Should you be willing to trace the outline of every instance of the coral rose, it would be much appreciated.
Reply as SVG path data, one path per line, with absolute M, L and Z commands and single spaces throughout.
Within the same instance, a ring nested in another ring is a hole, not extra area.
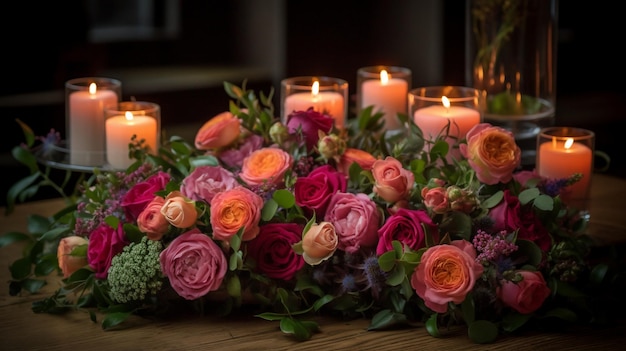
M 199 214 L 195 206 L 195 201 L 189 199 L 184 196 L 178 191 L 173 191 L 165 198 L 165 202 L 161 208 L 161 213 L 172 226 L 183 229 L 193 226 L 196 222 Z
M 236 235 L 241 228 L 245 228 L 242 238 L 243 241 L 248 241 L 254 239 L 258 234 L 262 208 L 264 204 L 263 200 L 259 195 L 244 187 L 241 186 L 216 194 L 211 202 L 210 221 L 213 228 L 213 238 L 229 243 L 232 236 Z
M 362 169 L 367 171 L 371 170 L 374 163 L 377 159 L 372 155 L 366 151 L 358 149 L 352 148 L 346 148 L 343 154 L 341 155 L 340 160 L 337 166 L 338 170 L 347 176 L 349 176 L 349 169 L 353 163 L 357 163 Z
M 523 314 L 528 314 L 537 310 L 550 295 L 551 292 L 545 280 L 540 272 L 519 270 L 515 272 L 521 275 L 522 280 L 518 282 L 514 282 L 507 280 L 501 280 L 501 287 L 497 289 L 497 294 L 504 304 Z
M 363 248 L 370 248 L 375 247 L 378 241 L 378 226 L 381 219 L 381 214 L 377 207 L 375 202 L 368 196 L 362 193 L 357 194 L 340 192 L 333 195 L 329 203 L 324 220 L 333 224 L 338 237 L 338 248 L 343 251 L 351 253 L 357 253 Z
M 84 245 L 88 245 L 88 240 L 80 236 L 69 236 L 61 239 L 57 249 L 57 258 L 59 267 L 63 273 L 63 277 L 67 278 L 77 270 L 87 265 L 88 261 L 86 256 L 77 255 L 73 255 L 72 252 L 74 249 Z
M 292 156 L 281 148 L 267 147 L 252 152 L 249 156 L 244 159 L 240 175 L 241 179 L 250 186 L 275 185 L 279 185 L 283 183 L 285 173 L 289 170 L 292 165 Z
M 165 199 L 157 195 L 146 207 L 140 214 L 137 220 L 137 224 L 140 231 L 146 234 L 150 240 L 160 240 L 169 229 L 170 224 L 161 212 L 161 209 L 165 203 Z
M 459 304 L 463 302 L 467 294 L 471 291 L 483 272 L 483 266 L 475 261 L 476 251 L 470 243 L 464 240 L 455 240 L 448 244 L 436 245 L 426 250 L 422 256 L 420 264 L 416 267 L 411 279 L 411 285 L 419 296 L 424 300 L 426 306 L 438 314 L 447 312 L 449 302 Z
M 512 179 L 513 172 L 521 164 L 521 151 L 515 140 L 513 133 L 500 127 L 495 127 L 488 123 L 482 123 L 474 126 L 467 134 L 467 144 L 460 144 L 460 150 L 463 156 L 466 157 L 471 167 L 475 170 L 477 178 L 480 182 L 490 185 L 497 184 L 498 182 L 507 183 Z
M 312 225 L 304 235 L 302 242 L 303 255 L 305 262 L 311 265 L 316 265 L 331 257 L 337 249 L 338 243 L 338 238 L 332 223 L 328 222 L 320 222 L 322 223 Z
M 195 137 L 195 147 L 200 150 L 205 150 L 218 149 L 229 145 L 236 141 L 241 133 L 240 128 L 241 123 L 238 117 L 228 111 L 225 111 L 215 116 L 206 122 L 204 124 L 198 131 Z
M 292 246 L 301 240 L 302 226 L 294 223 L 271 223 L 261 226 L 259 235 L 251 241 L 247 242 L 248 254 L 256 262 L 255 266 L 257 270 L 272 279 L 287 280 L 291 280 L 304 265 L 303 257 L 295 252 Z
M 385 201 L 389 203 L 394 203 L 400 200 L 406 199 L 414 185 L 414 176 L 412 172 L 403 168 L 403 165 L 395 158 L 389 156 L 382 160 L 376 160 L 372 166 L 372 174 L 375 181 L 373 191 Z
M 218 245 L 207 235 L 195 228 L 182 234 L 173 240 L 160 254 L 160 263 L 162 272 L 168 279 L 173 289 L 182 297 L 188 300 L 200 298 L 209 292 L 217 290 L 221 285 L 227 271 L 228 265 L 226 258 Z

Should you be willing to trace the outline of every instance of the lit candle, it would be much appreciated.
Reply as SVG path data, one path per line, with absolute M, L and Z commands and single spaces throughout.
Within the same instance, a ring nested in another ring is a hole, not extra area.
M 553 137 L 552 141 L 541 143 L 539 150 L 538 166 L 537 170 L 539 175 L 549 178 L 554 178 L 558 179 L 571 177 L 574 173 L 582 173 L 582 179 L 569 187 L 568 191 L 563 193 L 563 201 L 586 199 L 588 196 L 592 171 L 593 152 L 590 147 L 578 142 L 574 142 L 574 138 L 561 138 Z
M 370 106 L 374 106 L 374 112 L 384 112 L 385 129 L 392 130 L 401 128 L 401 124 L 397 117 L 398 112 L 405 114 L 409 111 L 407 105 L 408 83 L 406 80 L 390 77 L 385 69 L 380 71 L 380 79 L 371 79 L 363 81 L 361 87 L 361 108 L 366 108 Z
M 445 128 L 450 124 L 448 136 L 446 140 L 450 146 L 450 150 L 448 154 L 448 161 L 453 157 L 459 160 L 460 154 L 459 149 L 452 147 L 467 136 L 466 135 L 471 128 L 480 122 L 480 112 L 474 109 L 462 106 L 451 106 L 448 97 L 442 96 L 442 105 L 434 105 L 418 109 L 414 114 L 414 121 L 421 130 L 426 140 L 435 140 L 439 135 L 444 136 Z
M 319 82 L 315 81 L 312 86 L 310 93 L 305 92 L 301 93 L 296 93 L 286 96 L 284 102 L 284 107 L 285 115 L 283 119 L 285 121 L 287 120 L 287 116 L 295 111 L 306 111 L 311 107 L 318 112 L 327 114 L 334 118 L 336 128 L 340 129 L 344 129 L 345 111 L 345 102 L 343 97 L 340 93 L 332 91 L 319 91 Z
M 74 92 L 69 95 L 69 135 L 70 163 L 75 165 L 100 166 L 104 164 L 105 137 L 104 136 L 104 112 L 105 108 L 115 106 L 118 102 L 118 97 L 115 92 L 108 90 L 98 90 L 95 83 L 90 83 L 88 91 L 78 91 Z
M 137 140 L 145 139 L 145 143 L 141 145 L 148 147 L 151 152 L 155 152 L 157 148 L 157 122 L 155 118 L 151 116 L 135 115 L 128 110 L 124 115 L 113 116 L 106 119 L 106 141 L 107 161 L 114 169 L 126 169 L 135 161 L 129 157 L 129 145 L 134 134 Z

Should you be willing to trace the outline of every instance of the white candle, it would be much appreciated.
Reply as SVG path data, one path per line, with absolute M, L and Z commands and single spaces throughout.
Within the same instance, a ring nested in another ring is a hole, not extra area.
M 136 140 L 144 139 L 145 141 L 143 145 L 148 147 L 151 152 L 156 152 L 157 146 L 157 122 L 155 118 L 151 116 L 134 115 L 129 111 L 124 115 L 113 116 L 106 119 L 106 141 L 107 161 L 114 169 L 126 169 L 135 161 L 129 157 L 129 146 L 132 136 L 136 134 Z
M 467 132 L 475 125 L 480 123 L 480 113 L 476 110 L 471 108 L 460 106 L 450 106 L 449 100 L 444 96 L 442 99 L 443 105 L 433 105 L 416 110 L 414 114 L 414 121 L 421 130 L 426 140 L 435 140 L 439 135 L 444 136 L 445 128 L 450 124 L 449 134 L 446 140 L 450 146 L 450 151 L 447 157 L 449 161 L 453 158 L 460 159 L 460 151 L 453 147 L 466 137 Z
M 105 108 L 115 106 L 118 102 L 118 97 L 115 92 L 108 90 L 98 90 L 96 84 L 92 83 L 89 87 L 89 91 L 78 91 L 74 92 L 69 95 L 69 135 L 70 163 L 75 165 L 100 166 L 104 164 L 105 137 L 104 136 L 104 112 Z
M 295 111 L 305 111 L 312 107 L 314 111 L 330 115 L 335 121 L 335 127 L 339 129 L 344 129 L 345 113 L 345 102 L 343 97 L 340 93 L 332 91 L 325 91 L 319 92 L 319 82 L 314 82 L 310 93 L 305 92 L 292 94 L 285 97 L 284 104 L 284 109 L 285 115 L 282 120 L 287 121 L 287 116 Z
M 397 117 L 398 113 L 408 114 L 408 105 L 408 83 L 406 80 L 390 77 L 385 69 L 380 72 L 380 79 L 371 79 L 363 81 L 361 88 L 361 109 L 371 106 L 375 106 L 373 112 L 384 112 L 385 129 L 389 130 L 393 130 L 401 128 L 401 124 Z
M 576 142 L 571 138 L 564 140 L 557 140 L 555 137 L 553 141 L 545 142 L 540 145 L 539 152 L 538 174 L 544 177 L 558 179 L 571 177 L 575 173 L 582 173 L 582 179 L 569 187 L 562 195 L 564 201 L 581 200 L 588 198 L 592 170 L 593 152 L 589 146 Z

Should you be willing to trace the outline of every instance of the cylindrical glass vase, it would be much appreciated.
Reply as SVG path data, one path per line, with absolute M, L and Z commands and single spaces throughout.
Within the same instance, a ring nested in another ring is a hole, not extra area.
M 558 0 L 467 0 L 466 84 L 480 90 L 486 97 L 485 121 L 505 128 L 514 133 L 516 141 L 522 150 L 522 165 L 528 168 L 534 166 L 536 158 L 536 137 L 542 128 L 554 125 L 556 94 L 556 63 L 558 19 Z

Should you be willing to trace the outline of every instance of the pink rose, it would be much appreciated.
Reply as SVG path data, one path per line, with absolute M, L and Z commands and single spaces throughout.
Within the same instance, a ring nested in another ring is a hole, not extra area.
M 476 173 L 477 179 L 481 182 L 490 185 L 497 184 L 498 182 L 507 183 L 512 179 L 512 175 L 515 169 L 520 165 L 521 159 L 521 151 L 515 141 L 513 133 L 503 128 L 493 126 L 488 123 L 482 123 L 474 126 L 467 134 L 467 144 L 460 144 L 460 150 L 462 154 L 467 160 Z
M 313 224 L 305 234 L 302 240 L 303 257 L 306 263 L 310 265 L 317 265 L 331 257 L 332 257 L 338 246 L 338 238 L 332 223 L 328 222 L 322 222 L 318 224 Z
M 523 314 L 528 314 L 537 310 L 550 295 L 551 293 L 544 278 L 540 272 L 520 270 L 515 272 L 520 274 L 523 279 L 518 282 L 514 282 L 507 280 L 501 280 L 501 287 L 497 289 L 497 294 L 504 304 Z
M 243 160 L 255 150 L 260 149 L 263 145 L 263 137 L 256 134 L 252 134 L 243 140 L 242 144 L 235 148 L 231 148 L 221 151 L 218 155 L 219 159 L 228 167 L 240 169 L 243 164 Z
M 436 187 L 434 188 L 423 188 L 421 193 L 423 200 L 424 205 L 431 211 L 436 214 L 442 214 L 447 212 L 450 208 L 450 204 L 448 200 L 447 193 L 446 189 L 442 187 Z
M 240 175 L 240 177 L 248 186 L 278 185 L 283 184 L 286 172 L 292 167 L 293 159 L 291 155 L 282 149 L 273 147 L 266 147 L 254 151 L 247 157 L 244 160 Z
M 200 150 L 205 150 L 216 149 L 227 146 L 237 140 L 240 134 L 240 125 L 241 123 L 238 117 L 228 111 L 225 111 L 215 116 L 209 120 L 200 128 L 195 137 L 195 147 Z
M 239 185 L 238 181 L 232 173 L 220 166 L 199 166 L 192 171 L 189 175 L 184 178 L 181 184 L 180 191 L 183 195 L 192 200 L 199 201 L 210 202 L 215 194 L 235 187 Z
M 395 158 L 389 156 L 382 160 L 376 160 L 372 166 L 372 174 L 375 181 L 373 189 L 375 193 L 388 203 L 393 203 L 408 198 L 410 192 L 414 185 L 414 176 L 412 172 L 403 168 L 403 165 Z
M 377 159 L 369 153 L 363 150 L 352 148 L 347 148 L 341 156 L 337 167 L 339 171 L 349 177 L 349 169 L 353 163 L 357 163 L 362 169 L 367 171 L 371 170 L 374 163 Z
M 242 186 L 216 194 L 212 200 L 210 206 L 210 222 L 213 228 L 213 237 L 217 240 L 221 240 L 229 244 L 231 237 L 235 235 L 241 228 L 245 228 L 242 238 L 243 241 L 248 241 L 253 239 L 259 234 L 259 224 L 261 217 L 261 213 L 264 203 L 262 198 L 257 194 Z
M 162 172 L 158 172 L 158 173 L 150 177 L 144 181 L 136 184 L 121 198 L 121 206 L 124 208 L 128 221 L 135 221 L 139 215 L 144 209 L 154 198 L 157 192 L 164 190 L 171 177 L 168 173 Z
M 496 206 L 490 209 L 488 216 L 494 221 L 493 230 L 495 232 L 503 231 L 510 232 L 518 230 L 517 238 L 528 240 L 535 242 L 544 252 L 548 251 L 552 243 L 551 236 L 538 217 L 532 209 L 527 207 L 522 207 L 518 197 L 514 196 L 507 188 L 504 192 L 503 200 Z
M 286 125 L 290 134 L 297 134 L 301 131 L 308 150 L 312 150 L 317 145 L 319 138 L 318 130 L 327 134 L 331 131 L 335 120 L 331 117 L 313 110 L 312 106 L 306 111 L 286 111 L 290 113 L 288 114 Z
M 287 281 L 293 279 L 298 271 L 304 266 L 304 259 L 294 251 L 292 246 L 301 240 L 302 227 L 294 223 L 270 223 L 260 227 L 260 234 L 254 239 L 247 242 L 248 254 L 256 263 L 255 267 L 260 272 L 272 279 L 277 279 Z
M 161 208 L 161 213 L 172 226 L 183 229 L 188 228 L 195 225 L 199 214 L 195 206 L 195 201 L 189 199 L 185 197 L 178 191 L 173 191 L 165 198 L 165 202 Z
M 150 240 L 159 240 L 168 232 L 170 223 L 166 220 L 165 216 L 161 213 L 161 209 L 166 200 L 161 197 L 156 196 L 146 207 L 140 214 L 137 219 L 137 223 L 139 230 L 147 235 Z
M 96 279 L 106 279 L 108 275 L 108 270 L 111 264 L 112 258 L 123 250 L 130 242 L 126 239 L 121 222 L 117 229 L 115 229 L 106 224 L 102 224 L 90 233 L 87 256 L 89 266 L 94 270 Z
M 365 194 L 360 193 L 358 194 L 339 192 L 333 195 L 329 203 L 324 220 L 333 224 L 338 237 L 338 248 L 343 251 L 351 253 L 357 253 L 363 248 L 368 248 L 375 247 L 378 241 L 378 226 L 381 219 L 381 215 L 374 201 Z
M 61 239 L 57 249 L 57 258 L 59 267 L 63 273 L 63 277 L 67 278 L 76 271 L 84 266 L 88 265 L 87 257 L 78 255 L 72 255 L 73 250 L 81 246 L 88 246 L 88 240 L 80 236 L 69 236 Z
M 345 192 L 347 187 L 347 180 L 344 174 L 339 172 L 329 165 L 323 165 L 310 172 L 308 176 L 298 177 L 294 185 L 294 192 L 296 204 L 307 209 L 314 211 L 318 218 L 323 218 L 327 207 L 330 200 L 333 195 L 338 192 Z
M 378 231 L 379 240 L 376 252 L 379 256 L 388 251 L 393 249 L 392 243 L 395 239 L 415 251 L 426 246 L 426 234 L 423 227 L 425 227 L 433 238 L 435 242 L 439 242 L 438 233 L 438 229 L 425 210 L 414 210 L 399 208 L 397 212 L 390 216 L 384 224 Z
M 160 254 L 160 263 L 163 274 L 167 277 L 173 289 L 182 297 L 188 300 L 200 298 L 209 292 L 217 290 L 221 285 L 227 271 L 228 265 L 225 255 L 217 244 L 207 235 L 195 228 L 182 234 L 173 240 Z
M 524 170 L 514 173 L 513 176 L 514 180 L 521 184 L 524 188 L 528 188 L 527 182 L 531 180 L 535 180 L 539 183 L 542 179 L 543 178 L 534 171 L 530 171 Z
M 411 285 L 419 296 L 424 300 L 426 306 L 435 312 L 444 314 L 447 310 L 449 301 L 458 304 L 463 302 L 467 294 L 471 291 L 483 272 L 483 266 L 475 261 L 476 251 L 470 243 L 464 240 L 455 240 L 448 244 L 436 245 L 427 249 L 422 256 L 419 264 L 411 277 Z

